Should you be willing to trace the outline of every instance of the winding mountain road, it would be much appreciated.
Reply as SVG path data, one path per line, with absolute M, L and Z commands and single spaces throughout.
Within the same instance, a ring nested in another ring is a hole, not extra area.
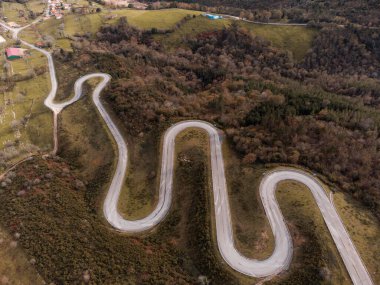
M 124 219 L 118 212 L 117 207 L 127 165 L 127 149 L 124 140 L 114 125 L 110 128 L 120 150 L 119 163 L 109 191 L 105 200 L 103 210 L 107 221 L 117 229 L 124 232 L 134 233 L 148 230 L 160 223 L 166 216 L 170 208 L 172 197 L 172 190 L 174 170 L 175 146 L 175 139 L 178 134 L 188 128 L 197 128 L 202 129 L 208 133 L 210 146 L 211 158 L 212 182 L 215 214 L 218 248 L 224 260 L 234 269 L 246 275 L 257 277 L 264 277 L 274 275 L 289 268 L 293 252 L 292 240 L 275 196 L 277 185 L 280 181 L 291 180 L 297 181 L 307 186 L 311 191 L 344 262 L 354 284 L 373 284 L 369 274 L 334 207 L 320 183 L 307 173 L 290 169 L 286 170 L 277 170 L 266 174 L 260 185 L 260 195 L 275 238 L 275 248 L 273 254 L 267 259 L 261 261 L 244 257 L 235 247 L 229 202 L 220 137 L 220 132 L 209 123 L 194 120 L 181 122 L 168 129 L 164 136 L 161 167 L 161 172 L 158 204 L 151 214 L 141 220 L 131 221 Z M 94 93 L 94 102 L 99 101 L 99 95 Z M 107 113 L 101 111 L 102 117 L 108 117 Z M 108 126 L 109 117 L 106 121 Z
M 354 284 L 367 285 L 374 284 L 339 216 L 320 183 L 314 178 L 306 173 L 290 169 L 286 170 L 276 170 L 265 175 L 260 184 L 260 195 L 275 238 L 275 248 L 273 254 L 267 259 L 261 261 L 244 257 L 235 247 L 229 202 L 222 151 L 222 144 L 220 138 L 221 132 L 209 123 L 194 120 L 181 122 L 174 125 L 166 131 L 163 143 L 159 197 L 156 207 L 151 214 L 140 220 L 132 221 L 124 219 L 117 210 L 118 201 L 125 178 L 128 159 L 128 150 L 124 138 L 102 104 L 100 94 L 111 78 L 109 74 L 99 73 L 89 74 L 78 79 L 74 86 L 75 96 L 64 102 L 55 102 L 57 83 L 53 59 L 49 52 L 22 41 L 26 45 L 45 54 L 48 60 L 52 88 L 44 104 L 54 112 L 54 154 L 58 149 L 57 128 L 57 116 L 63 109 L 79 100 L 82 95 L 82 87 L 84 82 L 92 78 L 98 78 L 102 79 L 93 92 L 93 101 L 104 121 L 111 132 L 118 147 L 118 161 L 114 175 L 103 206 L 104 216 L 111 225 L 119 231 L 131 233 L 146 231 L 159 224 L 166 216 L 171 206 L 175 153 L 175 138 L 179 133 L 188 128 L 198 128 L 208 132 L 211 155 L 212 185 L 213 193 L 218 247 L 222 257 L 233 269 L 249 276 L 258 277 L 263 277 L 275 275 L 288 268 L 291 262 L 293 251 L 292 240 L 275 196 L 276 189 L 279 182 L 287 180 L 294 180 L 304 184 L 309 188 L 313 195 L 334 241 L 339 251 Z M 14 39 L 18 37 L 18 32 L 23 29 L 12 29 L 4 23 L 0 23 L 4 27 L 13 32 Z

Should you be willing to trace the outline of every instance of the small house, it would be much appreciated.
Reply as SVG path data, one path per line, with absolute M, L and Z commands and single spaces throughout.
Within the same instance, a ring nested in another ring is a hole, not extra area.
M 6 55 L 8 60 L 11 60 L 23 58 L 25 53 L 25 49 L 13 47 L 6 49 Z

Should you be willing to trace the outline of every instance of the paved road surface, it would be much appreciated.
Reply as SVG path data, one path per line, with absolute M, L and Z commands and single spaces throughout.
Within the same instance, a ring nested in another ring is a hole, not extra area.
M 111 78 L 108 74 L 98 73 L 90 74 L 80 78 L 75 85 L 75 96 L 64 103 L 54 102 L 57 88 L 54 63 L 50 53 L 23 41 L 24 44 L 47 55 L 52 85 L 52 89 L 45 101 L 46 106 L 53 110 L 55 121 L 55 152 L 57 147 L 57 136 L 56 119 L 59 113 L 67 106 L 79 100 L 82 95 L 82 86 L 85 81 L 91 78 L 99 77 L 103 79 L 93 91 L 93 101 L 112 134 L 118 147 L 118 163 L 104 203 L 103 210 L 106 220 L 114 227 L 120 231 L 134 233 L 148 230 L 160 223 L 166 216 L 171 205 L 174 167 L 175 137 L 182 131 L 188 128 L 199 128 L 204 130 L 209 134 L 211 157 L 213 191 L 218 248 L 226 263 L 236 270 L 249 276 L 260 277 L 275 275 L 289 267 L 292 257 L 293 250 L 291 238 L 275 196 L 276 186 L 280 181 L 289 180 L 294 180 L 304 184 L 310 189 L 317 203 L 354 284 L 371 285 L 372 281 L 334 206 L 317 180 L 305 173 L 293 170 L 284 170 L 274 171 L 265 175 L 260 184 L 260 195 L 275 238 L 275 248 L 271 257 L 261 261 L 244 257 L 236 248 L 234 242 L 230 210 L 219 131 L 210 124 L 202 121 L 185 121 L 174 125 L 165 132 L 163 145 L 159 194 L 159 199 L 156 207 L 152 213 L 141 220 L 131 221 L 125 219 L 117 212 L 117 204 L 125 177 L 128 158 L 127 146 L 121 134 L 102 104 L 100 98 L 100 94 Z M 17 38 L 18 33 L 21 29 L 12 29 L 0 22 L 2 26 L 13 32 L 13 37 Z

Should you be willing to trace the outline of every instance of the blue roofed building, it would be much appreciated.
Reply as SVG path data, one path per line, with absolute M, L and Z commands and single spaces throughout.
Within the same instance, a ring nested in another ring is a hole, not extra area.
M 205 14 L 203 15 L 212 20 L 224 19 L 223 18 L 223 16 L 210 14 Z

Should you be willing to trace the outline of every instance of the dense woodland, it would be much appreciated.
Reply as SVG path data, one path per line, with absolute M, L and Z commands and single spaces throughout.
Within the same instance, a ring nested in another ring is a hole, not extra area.
M 376 0 L 362 0 L 358 1 L 352 0 L 308 0 L 304 1 L 294 0 L 272 0 L 268 1 L 254 0 L 178 0 L 173 0 L 161 1 L 161 5 L 157 1 L 147 0 L 143 2 L 150 3 L 149 8 L 156 9 L 163 7 L 177 7 L 205 10 L 236 15 L 252 20 L 261 21 L 277 21 L 285 19 L 294 22 L 315 22 L 345 24 L 352 23 L 368 26 L 379 27 L 380 23 L 380 3 Z
M 288 52 L 276 50 L 264 39 L 252 36 L 237 25 L 223 30 L 204 33 L 184 40 L 187 47 L 168 52 L 157 42 L 152 39 L 150 32 L 143 32 L 129 26 L 123 18 L 116 26 L 104 26 L 97 34 L 95 40 L 84 39 L 74 45 L 74 53 L 57 52 L 56 57 L 63 61 L 71 61 L 79 68 L 85 69 L 90 66 L 111 74 L 113 78 L 107 98 L 131 134 L 136 136 L 154 129 L 161 124 L 187 118 L 198 118 L 217 123 L 220 128 L 225 129 L 229 139 L 241 155 L 244 163 L 287 163 L 303 165 L 326 176 L 340 188 L 352 194 L 380 217 L 379 199 L 380 179 L 380 141 L 379 137 L 380 115 L 378 111 L 380 91 L 378 39 L 373 36 L 374 31 L 368 30 L 363 35 L 352 29 L 341 29 L 323 28 L 314 42 L 313 47 L 302 62 L 295 62 Z M 375 44 L 367 43 L 373 37 Z

